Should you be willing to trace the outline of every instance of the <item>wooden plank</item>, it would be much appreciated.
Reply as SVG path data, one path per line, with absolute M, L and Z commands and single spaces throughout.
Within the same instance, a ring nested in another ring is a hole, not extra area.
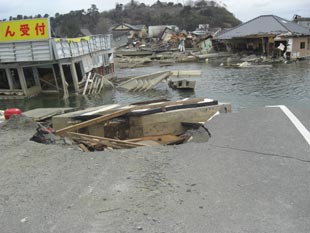
M 158 113 L 148 115 L 140 116 L 129 116 L 129 138 L 135 138 L 147 136 L 161 135 L 165 134 L 180 135 L 184 133 L 188 128 L 182 126 L 181 122 L 200 122 L 207 121 L 211 117 L 218 111 L 223 112 L 227 105 L 221 104 L 222 105 L 208 106 L 177 110 Z
M 160 143 L 156 141 L 150 140 L 147 140 L 143 141 L 139 141 L 140 144 L 142 144 L 146 146 L 161 146 L 161 143 Z
M 131 111 L 132 111 L 133 107 L 127 107 L 125 108 L 120 110 L 112 113 L 111 114 L 107 114 L 100 117 L 95 118 L 81 123 L 70 126 L 67 127 L 56 131 L 56 134 L 59 135 L 64 135 L 69 132 L 77 130 L 88 126 L 103 122 L 111 119 L 117 117 L 121 116 Z
M 126 109 L 122 109 L 114 112 L 110 114 L 104 115 L 100 117 L 87 121 L 60 129 L 56 131 L 57 136 L 58 135 L 63 135 L 67 133 L 68 132 L 77 130 L 88 126 L 91 125 L 106 121 L 113 118 L 123 115 L 133 110 L 145 109 L 160 108 L 173 105 L 177 105 L 192 104 L 204 101 L 204 98 L 195 98 L 193 99 L 189 99 L 178 101 L 172 101 L 157 103 L 149 104 L 145 105 L 129 106 Z
M 168 99 L 164 98 L 159 98 L 161 99 L 156 99 L 145 101 L 138 102 L 132 103 L 130 104 L 133 105 L 143 105 L 157 103 L 161 102 L 160 103 L 168 101 Z
M 104 141 L 102 141 L 98 139 L 89 138 L 81 136 L 73 136 L 73 140 L 75 140 L 79 142 L 88 142 L 94 148 L 95 148 L 99 145 L 103 146 L 107 148 L 122 149 L 127 148 L 125 149 L 129 148 L 127 147 L 116 145 L 110 142 Z
M 86 93 L 87 87 L 91 76 L 91 72 L 88 73 L 90 74 L 88 74 L 86 82 L 84 87 L 83 94 L 84 96 Z
M 150 140 L 155 141 L 159 143 L 164 145 L 167 144 L 172 143 L 172 142 L 180 140 L 180 137 L 173 135 L 160 135 L 156 136 L 157 135 L 153 136 L 148 136 L 137 138 L 125 140 L 128 142 L 135 142 L 148 141 Z
M 177 101 L 172 101 L 157 103 L 149 104 L 145 105 L 141 105 L 135 106 L 133 110 L 149 109 L 158 108 L 162 108 L 168 106 L 180 105 L 193 104 L 204 101 L 206 99 L 202 98 L 192 98 L 194 99 L 189 99 Z
M 58 135 L 64 135 L 68 132 L 73 131 L 92 125 L 109 120 L 116 117 L 123 115 L 133 110 L 151 109 L 158 108 L 163 108 L 167 106 L 180 105 L 190 104 L 194 104 L 200 102 L 202 102 L 206 99 L 202 98 L 195 98 L 193 99 L 188 99 L 177 101 L 172 101 L 142 105 L 127 106 L 127 107 L 111 113 L 83 122 L 57 130 L 56 133 Z
M 106 109 L 106 107 L 111 105 L 105 105 L 96 107 L 92 107 L 87 109 L 75 111 L 73 112 L 60 115 L 53 116 L 52 121 L 53 127 L 56 131 L 63 128 L 79 123 L 80 123 L 84 120 L 76 120 L 78 121 L 73 120 L 75 117 L 91 115 L 98 115 L 94 117 L 91 117 L 87 120 L 87 116 L 84 121 L 91 119 L 93 119 L 96 117 L 111 113 L 121 109 L 125 106 L 115 105 L 114 103 L 114 107 L 108 107 L 108 109 Z
M 79 147 L 85 152 L 89 152 L 88 148 L 83 144 L 81 143 L 80 142 Z
M 77 136 L 77 137 L 93 139 L 103 142 L 114 143 L 120 146 L 132 147 L 136 147 L 143 146 L 145 145 L 133 142 L 130 142 L 122 140 L 108 138 L 96 136 L 83 134 L 71 132 L 70 131 L 69 135 Z

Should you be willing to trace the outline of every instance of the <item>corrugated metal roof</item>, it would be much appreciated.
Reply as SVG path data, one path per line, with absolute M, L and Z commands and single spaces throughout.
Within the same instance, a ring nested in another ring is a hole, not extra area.
M 91 54 L 95 52 L 110 50 L 111 49 L 111 45 L 112 35 L 107 34 L 109 35 L 94 35 L 89 37 L 85 37 L 85 39 L 81 38 L 78 38 L 81 40 L 73 42 L 72 39 L 55 39 L 51 42 L 54 44 L 54 52 L 56 60 L 66 58 L 76 57 L 84 55 Z
M 2 63 L 13 62 L 20 62 L 43 61 L 48 61 L 53 60 L 53 57 L 49 41 L 47 40 L 45 41 L 30 41 L 18 42 L 4 43 L 0 43 L 0 64 Z
M 310 35 L 310 30 L 295 23 L 277 16 L 271 15 L 264 15 L 253 19 L 234 28 L 218 36 L 218 39 L 228 39 L 244 37 L 258 35 L 264 35 L 269 34 L 277 35 L 285 33 L 290 33 L 293 35 Z
M 111 49 L 112 35 L 109 34 L 105 35 L 93 35 L 88 37 L 74 38 L 52 38 L 48 40 L 36 41 L 10 42 L 12 43 L 0 43 L 0 63 L 17 62 L 25 62 L 46 61 L 50 61 L 76 57 L 99 52 L 107 51 Z

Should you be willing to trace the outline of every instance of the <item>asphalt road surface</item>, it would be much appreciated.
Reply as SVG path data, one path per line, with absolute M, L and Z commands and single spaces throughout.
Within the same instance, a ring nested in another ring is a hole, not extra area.
M 43 145 L 28 140 L 34 134 L 36 125 L 24 119 L 10 122 L 0 128 L 0 232 L 11 233 L 40 233 L 44 232 L 71 233 L 81 232 L 90 233 L 116 232 L 201 233 L 209 232 L 232 233 L 293 233 L 310 233 L 310 146 L 296 127 L 280 108 L 245 109 L 239 113 L 221 114 L 206 124 L 212 136 L 208 142 L 198 143 L 193 142 L 177 146 L 162 146 L 91 153 L 83 153 L 71 145 Z M 309 111 L 295 110 L 295 115 L 306 129 L 310 129 Z

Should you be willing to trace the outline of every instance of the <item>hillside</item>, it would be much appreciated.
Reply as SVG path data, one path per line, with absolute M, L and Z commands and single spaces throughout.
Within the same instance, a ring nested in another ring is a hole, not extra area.
M 154 25 L 176 25 L 180 28 L 190 31 L 195 30 L 199 24 L 208 24 L 212 27 L 232 27 L 240 24 L 240 21 L 230 12 L 223 6 L 221 6 L 215 1 L 207 1 L 203 0 L 195 1 L 187 1 L 187 4 L 183 5 L 179 3 L 175 4 L 172 2 L 162 2 L 158 0 L 152 5 L 148 5 L 132 0 L 125 4 L 116 4 L 114 8 L 108 11 L 99 12 L 99 10 L 93 3 L 89 9 L 84 9 L 72 11 L 66 14 L 62 14 L 56 13 L 54 17 L 50 17 L 54 35 L 61 37 L 75 37 L 80 35 L 80 29 L 89 29 L 90 32 L 96 34 L 107 33 L 109 29 L 114 25 L 122 23 L 126 23 L 135 25 L 139 24 Z M 32 18 L 31 16 L 23 16 L 19 15 L 15 18 L 10 16 L 10 20 L 13 19 Z M 33 18 L 42 17 L 41 15 L 38 15 L 33 17 Z M 44 17 L 48 17 L 47 13 Z
M 78 36 L 80 32 L 80 28 L 87 28 L 93 33 L 106 33 L 111 26 L 122 23 L 126 23 L 136 25 L 140 24 L 153 25 L 163 25 L 170 24 L 179 26 L 182 29 L 189 30 L 195 30 L 199 24 L 208 24 L 212 27 L 232 27 L 240 24 L 240 21 L 230 12 L 225 8 L 219 6 L 213 1 L 197 1 L 190 5 L 175 4 L 171 2 L 167 3 L 158 1 L 151 6 L 133 0 L 126 4 L 116 4 L 114 9 L 107 11 L 99 12 L 98 8 L 93 4 L 88 10 L 71 11 L 70 13 L 62 15 L 56 13 L 55 17 L 51 17 L 51 23 L 57 36 L 66 36 L 71 37 Z

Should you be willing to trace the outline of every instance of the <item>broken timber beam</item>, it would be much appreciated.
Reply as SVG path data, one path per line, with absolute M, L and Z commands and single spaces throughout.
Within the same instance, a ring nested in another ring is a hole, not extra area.
M 104 143 L 108 146 L 116 148 L 133 148 L 142 146 L 146 146 L 145 145 L 133 142 L 131 142 L 120 140 L 108 138 L 96 136 L 84 134 L 77 133 L 71 132 L 68 134 L 71 135 L 74 137 L 79 137 L 83 139 L 90 139 L 91 141 L 95 141 L 96 139 L 96 142 Z
M 141 105 L 135 106 L 132 110 L 148 109 L 159 108 L 164 108 L 168 106 L 179 105 L 193 104 L 204 101 L 206 99 L 202 98 L 192 98 L 194 99 L 189 99 L 177 101 L 171 101 L 165 102 L 153 103 L 145 105 Z
M 122 109 L 118 111 L 112 112 L 114 113 L 104 115 L 87 121 L 83 122 L 57 130 L 56 133 L 56 135 L 62 136 L 68 133 L 69 132 L 77 130 L 88 126 L 106 121 L 111 119 L 117 117 L 121 116 L 133 110 L 133 109 L 132 105 L 131 107 L 127 107 Z
M 178 136 L 172 135 L 166 134 L 168 135 L 147 136 L 138 138 L 129 139 L 125 141 L 128 142 L 136 142 L 149 141 L 149 140 L 157 142 L 161 144 L 165 145 L 177 142 L 181 141 L 179 140 L 184 140 L 184 138 Z
M 92 148 L 95 148 L 99 146 L 102 146 L 106 148 L 119 149 L 126 149 L 129 147 L 119 146 L 118 145 L 105 141 L 104 141 L 97 139 L 89 138 L 78 136 L 77 137 L 73 136 L 72 139 L 77 141 L 83 143 L 89 144 Z
M 80 142 L 79 147 L 85 152 L 89 152 L 88 148 L 83 144 L 81 143 Z
M 122 109 L 109 114 L 104 115 L 90 120 L 86 121 L 70 126 L 57 130 L 55 134 L 60 136 L 64 136 L 65 135 L 69 132 L 75 131 L 82 128 L 99 123 L 110 120 L 110 119 L 121 116 L 132 111 L 132 110 L 151 109 L 158 108 L 162 108 L 164 112 L 166 106 L 180 105 L 193 104 L 204 101 L 204 98 L 195 98 L 193 99 L 189 99 L 177 101 L 173 101 L 154 103 L 149 104 L 145 105 L 133 105 L 122 108 Z

